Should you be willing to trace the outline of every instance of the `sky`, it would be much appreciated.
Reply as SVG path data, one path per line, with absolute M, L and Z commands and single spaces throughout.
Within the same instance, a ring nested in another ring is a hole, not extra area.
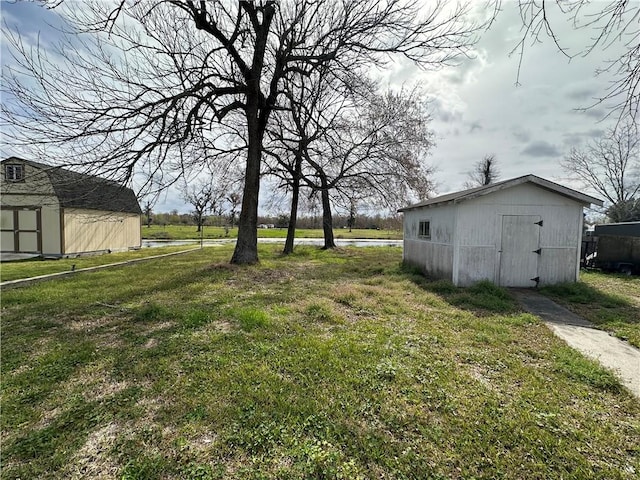
M 501 180 L 532 173 L 580 190 L 581 185 L 569 179 L 558 163 L 574 147 L 584 147 L 590 140 L 600 138 L 615 122 L 618 117 L 604 119 L 608 110 L 601 105 L 583 112 L 578 109 L 589 105 L 604 93 L 611 78 L 605 75 L 595 76 L 596 69 L 604 67 L 606 60 L 615 57 L 620 47 L 614 44 L 606 51 L 597 50 L 585 57 L 578 56 L 569 61 L 548 38 L 534 45 L 528 42 L 518 79 L 518 55 L 509 55 L 523 35 L 517 2 L 506 0 L 492 27 L 484 33 L 474 49 L 473 58 L 465 59 L 457 65 L 436 71 L 422 71 L 407 61 L 399 61 L 377 73 L 382 83 L 395 87 L 405 84 L 419 83 L 428 95 L 432 126 L 436 141 L 429 160 L 435 168 L 436 193 L 441 194 L 462 189 L 470 169 L 487 154 L 495 155 Z M 56 15 L 33 4 L 15 4 L 2 0 L 2 18 L 8 28 L 16 29 L 33 42 L 39 32 L 44 45 L 52 31 L 46 23 L 57 23 Z M 575 52 L 587 47 L 592 34 L 589 30 L 573 28 L 569 18 L 556 13 L 552 17 L 553 25 L 562 45 Z M 183 213 L 190 210 L 175 191 L 169 191 L 159 199 L 155 206 L 157 212 L 175 209 Z M 8 153 L 20 154 L 3 142 L 2 149 L 3 158 Z M 2 62 L 10 61 L 3 40 Z M 595 9 L 607 3 L 595 1 Z
M 467 177 L 467 173 L 484 155 L 495 154 L 502 180 L 530 173 L 573 186 L 558 163 L 573 147 L 583 147 L 589 140 L 601 137 L 615 122 L 617 117 L 603 120 L 607 113 L 607 108 L 598 107 L 582 112 L 580 108 L 589 105 L 606 90 L 610 77 L 593 75 L 596 68 L 604 66 L 615 50 L 604 52 L 595 51 L 590 55 L 569 60 L 561 54 L 550 39 L 526 49 L 518 80 L 518 56 L 509 54 L 523 35 L 516 2 L 506 3 L 496 22 L 477 44 L 475 59 L 464 61 L 460 66 L 435 73 L 417 73 L 433 98 L 433 126 L 438 140 L 431 159 L 438 168 L 439 189 L 443 192 L 459 190 Z M 574 30 L 569 23 L 556 22 L 560 42 L 576 50 L 588 46 L 589 32 Z M 399 70 L 401 76 L 412 77 L 416 69 Z

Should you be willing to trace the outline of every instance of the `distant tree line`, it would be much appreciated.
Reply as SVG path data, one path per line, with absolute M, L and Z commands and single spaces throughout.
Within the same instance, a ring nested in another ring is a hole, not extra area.
M 364 214 L 354 217 L 349 213 L 334 215 L 333 222 L 335 229 L 346 229 L 350 228 L 363 229 L 402 230 L 402 216 L 368 215 Z M 144 225 L 171 226 L 193 226 L 197 231 L 198 227 L 198 218 L 192 213 L 179 213 L 176 209 L 169 212 L 149 212 L 149 216 L 146 212 L 143 220 Z M 276 215 L 258 216 L 258 225 L 272 225 L 276 228 L 288 229 L 290 219 L 288 215 Z M 322 215 L 305 214 L 297 218 L 297 227 L 304 229 L 322 229 Z M 201 226 L 232 227 L 230 215 L 211 214 L 203 216 Z

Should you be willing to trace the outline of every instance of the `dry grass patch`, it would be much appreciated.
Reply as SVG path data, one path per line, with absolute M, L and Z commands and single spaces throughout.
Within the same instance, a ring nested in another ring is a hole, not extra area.
M 118 326 L 114 326 L 107 330 L 108 331 L 101 332 L 95 335 L 95 342 L 96 348 L 101 350 L 108 349 L 120 349 L 125 347 L 126 343 L 123 338 Z
M 96 329 L 104 329 L 104 328 L 118 323 L 119 319 L 118 317 L 104 315 L 100 317 L 89 316 L 65 321 L 64 327 L 74 331 L 82 331 L 88 333 Z
M 89 478 L 94 479 L 109 479 L 116 478 L 122 467 L 113 459 L 112 452 L 117 436 L 120 430 L 120 426 L 115 423 L 111 423 L 90 433 L 85 442 L 72 457 L 69 465 L 66 469 L 67 478 L 75 480 L 85 479 Z

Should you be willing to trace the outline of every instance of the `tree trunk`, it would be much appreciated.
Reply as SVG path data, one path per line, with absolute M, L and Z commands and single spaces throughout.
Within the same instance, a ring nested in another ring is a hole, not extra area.
M 241 212 L 237 223 L 238 231 L 236 246 L 231 260 L 231 264 L 254 264 L 258 262 L 257 239 L 257 228 L 258 204 L 260 181 L 261 152 L 262 134 L 258 118 L 258 100 L 257 95 L 247 95 L 247 104 L 246 109 L 248 140 L 248 149 Z
M 262 7 L 262 24 L 258 24 L 257 19 L 252 19 L 255 35 L 254 53 L 250 73 L 245 75 L 246 82 L 245 101 L 245 113 L 247 121 L 247 141 L 248 149 L 241 211 L 237 223 L 238 233 L 236 246 L 231 260 L 231 264 L 253 264 L 258 262 L 257 234 L 261 160 L 263 136 L 267 125 L 269 116 L 277 96 L 273 90 L 265 100 L 261 90 L 261 79 L 270 26 L 276 12 L 276 2 L 266 2 Z M 278 75 L 282 75 L 282 71 L 278 70 L 278 74 L 274 73 L 274 77 L 271 81 L 271 89 L 277 88 Z M 248 11 L 257 6 L 251 6 L 251 2 L 246 2 L 244 7 Z
M 297 216 L 299 196 L 301 172 L 302 156 L 297 156 L 295 166 L 293 177 L 292 192 L 292 199 L 289 224 L 283 254 L 286 255 L 293 253 L 295 233 L 297 220 Z
M 333 226 L 330 202 L 329 197 L 329 191 L 327 183 L 326 176 L 322 175 L 321 178 L 321 182 L 322 188 L 321 193 L 323 212 L 323 220 L 324 244 L 323 249 L 331 249 L 336 248 L 333 232 Z

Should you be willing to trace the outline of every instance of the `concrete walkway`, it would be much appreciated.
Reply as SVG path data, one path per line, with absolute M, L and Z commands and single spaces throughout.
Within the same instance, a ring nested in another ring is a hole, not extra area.
M 610 335 L 606 332 L 595 328 L 592 324 L 563 307 L 533 290 L 512 290 L 516 297 L 524 309 L 535 315 L 539 316 L 556 335 L 565 341 L 568 345 L 586 355 L 597 360 L 604 366 L 612 370 L 620 379 L 623 384 L 636 396 L 640 398 L 640 351 L 627 343 Z

